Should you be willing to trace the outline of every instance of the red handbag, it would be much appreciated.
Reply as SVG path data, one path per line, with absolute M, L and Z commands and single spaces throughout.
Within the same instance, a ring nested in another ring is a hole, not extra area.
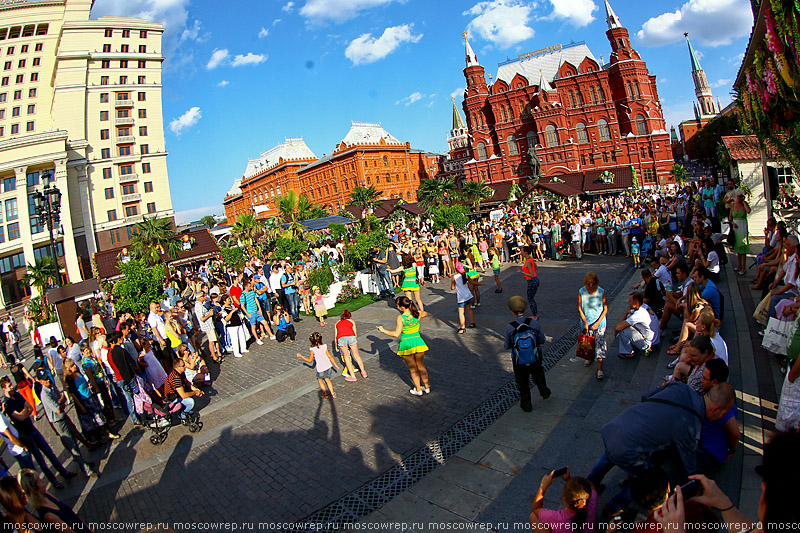
M 590 362 L 594 361 L 596 354 L 596 339 L 594 336 L 582 334 L 578 336 L 578 340 L 576 354 L 579 358 L 586 360 Z

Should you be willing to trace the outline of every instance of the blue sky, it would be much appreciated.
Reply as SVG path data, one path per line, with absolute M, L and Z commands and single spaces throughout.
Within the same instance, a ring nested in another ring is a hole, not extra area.
M 206 214 L 223 214 L 222 199 L 250 159 L 287 138 L 301 136 L 318 157 L 330 152 L 349 130 L 350 121 L 379 122 L 393 135 L 419 149 L 445 153 L 452 115 L 451 96 L 460 104 L 463 89 L 464 45 L 461 33 L 468 30 L 470 41 L 487 73 L 496 74 L 498 62 L 553 44 L 584 40 L 596 56 L 609 56 L 603 0 L 237 0 L 221 2 L 206 0 L 96 0 L 92 17 L 107 15 L 139 16 L 165 24 L 163 90 L 164 122 L 172 197 L 178 221 L 195 220 Z M 612 6 L 657 80 L 668 127 L 692 116 L 694 97 L 688 53 L 682 34 L 687 30 L 715 93 L 726 106 L 752 24 L 749 0 L 704 0 L 643 2 L 639 0 L 611 0 Z

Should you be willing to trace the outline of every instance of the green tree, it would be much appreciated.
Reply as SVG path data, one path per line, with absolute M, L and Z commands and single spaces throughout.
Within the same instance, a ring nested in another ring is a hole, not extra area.
M 300 259 L 300 254 L 308 250 L 309 244 L 305 239 L 299 239 L 289 231 L 287 231 L 276 238 L 271 249 L 274 251 L 274 258 L 281 259 L 288 257 L 293 261 Z
M 36 289 L 45 304 L 42 307 L 42 312 L 45 323 L 49 323 L 51 320 L 50 306 L 47 302 L 46 291 L 52 281 L 56 280 L 58 276 L 57 265 L 51 256 L 44 256 L 34 262 L 36 263 L 27 266 L 27 271 L 23 278 L 24 282 Z
M 200 219 L 200 223 L 206 226 L 210 229 L 216 226 L 216 219 L 212 216 L 208 215 L 206 216 L 205 216 Z
M 310 210 L 309 210 L 307 218 L 302 219 L 307 220 L 327 217 L 331 215 L 323 205 L 313 204 Z
M 674 164 L 672 167 L 671 172 L 674 180 L 681 188 L 688 179 L 688 172 L 686 168 L 680 164 Z
M 367 233 L 361 233 L 356 236 L 355 242 L 348 245 L 345 250 L 345 262 L 354 270 L 360 270 L 366 267 L 366 261 L 368 257 L 370 249 L 374 246 L 384 250 L 388 247 L 389 241 L 385 231 L 381 228 Z
M 351 204 L 360 208 L 362 212 L 366 211 L 366 212 L 380 204 L 380 196 L 382 195 L 382 191 L 378 191 L 373 184 L 367 187 L 357 186 L 351 191 L 350 196 Z M 371 221 L 369 216 L 364 217 L 365 229 L 366 233 L 370 231 Z
M 486 184 L 485 180 L 476 181 L 468 180 L 463 185 L 462 192 L 468 201 L 470 201 L 472 205 L 473 211 L 478 211 L 481 202 L 493 196 L 494 190 Z
M 123 310 L 129 310 L 135 313 L 148 311 L 150 302 L 159 302 L 163 296 L 163 284 L 166 273 L 166 267 L 162 264 L 150 265 L 144 261 L 132 259 L 126 263 L 119 262 L 117 267 L 124 276 L 114 284 L 113 293 L 117 308 Z
M 232 228 L 231 233 L 234 238 L 241 243 L 247 246 L 251 245 L 257 238 L 263 234 L 263 228 L 261 222 L 257 220 L 255 214 L 251 213 L 246 213 L 239 216 Z
M 286 193 L 276 198 L 275 203 L 282 223 L 288 225 L 288 231 L 296 238 L 302 235 L 303 231 L 303 227 L 299 222 L 311 218 L 313 205 L 306 195 L 298 195 L 294 190 L 289 189 Z
M 457 188 L 452 178 L 442 179 L 430 178 L 420 180 L 420 185 L 417 192 L 417 197 L 420 204 L 427 210 L 438 204 L 443 203 L 451 197 Z
M 235 246 L 230 247 L 224 247 L 220 249 L 221 259 L 225 265 L 237 271 L 239 271 L 244 265 L 246 261 L 246 256 L 244 251 L 241 247 Z
M 430 217 L 433 223 L 433 229 L 436 230 L 448 228 L 451 224 L 456 229 L 465 229 L 469 221 L 468 217 L 469 209 L 466 205 L 455 204 L 453 205 L 438 205 L 432 208 L 430 212 Z
M 152 265 L 160 263 L 162 253 L 172 259 L 176 258 L 182 250 L 182 244 L 173 226 L 172 220 L 168 218 L 158 218 L 154 216 L 150 218 L 146 217 L 135 225 L 135 232 L 130 247 L 133 258 L 143 261 L 147 264 Z

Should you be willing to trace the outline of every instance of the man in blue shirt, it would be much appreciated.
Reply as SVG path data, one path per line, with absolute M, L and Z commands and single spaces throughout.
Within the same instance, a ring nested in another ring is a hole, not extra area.
M 740 436 L 739 427 L 736 418 L 737 408 L 735 402 L 730 410 L 717 421 L 704 421 L 701 432 L 701 446 L 704 453 L 701 460 L 702 464 L 700 470 L 707 474 L 714 474 L 720 467 L 736 450 Z M 703 394 L 707 393 L 713 386 L 727 381 L 729 373 L 728 367 L 722 359 L 713 359 L 705 363 L 701 383 Z
M 715 283 L 710 278 L 712 273 L 705 267 L 700 266 L 696 268 L 692 274 L 692 278 L 702 289 L 701 295 L 711 306 L 717 319 L 721 319 L 722 310 L 721 303 L 721 295 Z

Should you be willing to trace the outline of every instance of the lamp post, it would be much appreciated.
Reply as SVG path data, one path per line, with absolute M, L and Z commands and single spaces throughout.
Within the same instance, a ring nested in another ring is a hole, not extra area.
M 56 268 L 56 287 L 60 286 L 60 269 L 57 256 L 57 245 L 54 239 L 54 230 L 57 231 L 60 226 L 60 214 L 62 193 L 53 185 L 49 185 L 50 177 L 50 171 L 44 171 L 41 175 L 41 179 L 46 185 L 42 191 L 36 191 L 33 196 L 35 210 L 40 223 L 42 219 L 46 220 L 49 232 L 51 252 Z

